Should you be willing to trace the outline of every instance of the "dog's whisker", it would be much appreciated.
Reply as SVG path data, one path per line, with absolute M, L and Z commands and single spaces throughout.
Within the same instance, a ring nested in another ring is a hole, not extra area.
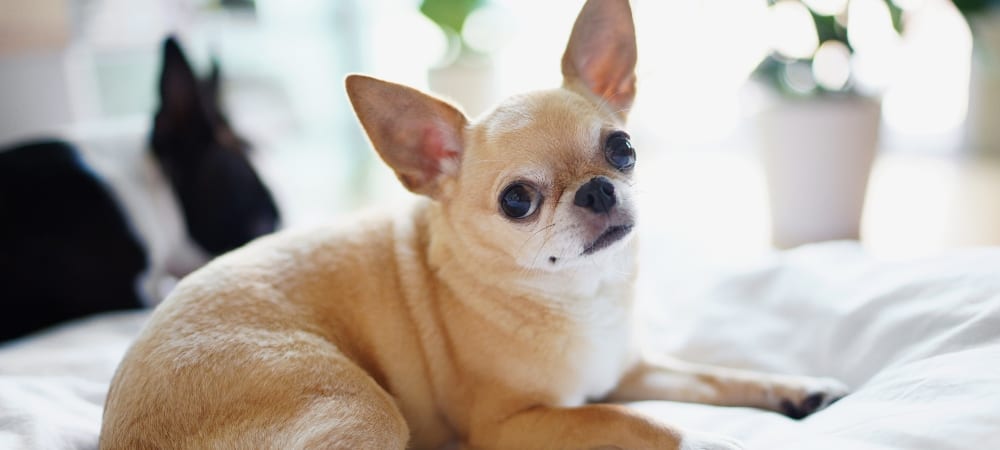
M 556 223 L 552 223 L 537 230 L 528 237 L 521 245 L 518 249 L 519 254 L 529 242 L 536 237 L 541 233 L 556 226 Z
M 533 258 L 532 259 L 531 266 L 535 266 L 538 257 L 541 253 L 545 246 L 551 239 L 555 233 L 547 233 L 545 239 L 542 243 L 538 248 Z M 551 224 L 555 226 L 555 223 Z
M 551 237 L 551 233 L 549 233 L 543 241 L 539 245 L 529 265 L 520 269 L 519 272 L 521 276 L 525 276 L 529 275 L 536 262 L 539 255 Z M 542 233 L 552 229 L 558 224 L 552 223 L 532 233 L 518 249 L 518 253 L 521 253 L 529 242 L 537 237 Z

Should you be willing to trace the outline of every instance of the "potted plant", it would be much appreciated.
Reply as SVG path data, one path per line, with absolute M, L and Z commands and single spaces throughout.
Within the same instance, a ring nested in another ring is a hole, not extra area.
M 468 18 L 488 5 L 488 0 L 423 0 L 420 5 L 420 11 L 441 28 L 448 41 L 448 49 L 440 63 L 430 69 L 428 75 L 428 83 L 431 90 L 457 102 L 467 114 L 474 116 L 488 109 L 496 99 L 494 93 L 496 93 L 493 63 L 488 53 L 471 45 L 464 31 Z
M 770 202 L 772 241 L 777 248 L 787 248 L 811 242 L 839 239 L 858 239 L 867 183 L 877 146 L 881 113 L 878 78 L 861 70 L 891 59 L 893 39 L 899 39 L 900 10 L 887 1 L 845 0 L 841 1 L 769 0 L 769 31 L 773 37 L 771 51 L 751 76 L 770 93 L 770 102 L 757 117 L 759 142 Z
M 966 146 L 974 152 L 995 157 L 1000 155 L 1000 130 L 995 125 L 1000 119 L 1000 0 L 954 0 L 954 4 L 963 15 L 969 25 L 973 38 L 973 55 L 970 68 L 969 105 L 967 120 Z

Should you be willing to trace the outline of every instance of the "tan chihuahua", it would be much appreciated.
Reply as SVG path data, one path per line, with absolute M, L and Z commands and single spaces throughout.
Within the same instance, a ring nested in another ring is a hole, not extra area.
M 635 268 L 635 210 L 631 176 L 637 155 L 622 125 L 635 95 L 636 45 L 630 7 L 626 0 L 589 0 L 578 17 L 562 62 L 563 87 L 510 98 L 472 124 L 456 107 L 410 88 L 354 74 L 346 79 L 349 97 L 376 150 L 408 189 L 429 198 L 401 217 L 365 220 L 348 227 L 284 233 L 262 239 L 222 257 L 184 280 L 156 311 L 116 372 L 107 400 L 100 444 L 105 449 L 176 448 L 318 448 L 373 449 L 432 448 L 458 444 L 469 448 L 536 449 L 611 447 L 645 449 L 732 449 L 740 446 L 724 438 L 681 430 L 614 404 L 591 404 L 587 401 L 657 399 L 759 407 L 801 417 L 823 407 L 847 392 L 840 383 L 827 379 L 767 375 L 668 361 L 644 362 L 634 350 L 630 324 Z

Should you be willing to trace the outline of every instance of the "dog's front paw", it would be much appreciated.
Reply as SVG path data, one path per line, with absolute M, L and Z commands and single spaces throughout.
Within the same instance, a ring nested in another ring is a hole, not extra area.
M 823 409 L 844 397 L 849 393 L 847 386 L 836 380 L 829 378 L 822 378 L 796 377 L 780 388 L 779 412 L 793 419 L 801 419 Z
M 708 433 L 699 432 L 685 431 L 683 435 L 679 446 L 679 450 L 744 450 L 742 444 L 732 438 Z

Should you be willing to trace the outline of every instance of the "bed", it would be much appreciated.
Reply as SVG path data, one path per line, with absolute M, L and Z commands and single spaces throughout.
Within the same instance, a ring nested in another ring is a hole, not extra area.
M 768 371 L 833 376 L 852 386 L 853 393 L 825 410 L 799 422 L 766 411 L 665 402 L 638 402 L 631 406 L 684 427 L 733 436 L 750 448 L 783 449 L 948 449 L 993 448 L 1000 446 L 1000 249 L 963 250 L 923 260 L 879 261 L 867 254 L 858 244 L 842 242 L 809 246 L 776 255 L 751 267 L 702 277 L 649 276 L 672 268 L 652 260 L 655 252 L 646 252 L 641 288 L 642 338 L 651 352 L 663 351 L 692 360 Z M 104 395 L 116 364 L 147 317 L 143 311 L 92 317 L 0 347 L 0 448 L 85 449 L 96 447 Z

